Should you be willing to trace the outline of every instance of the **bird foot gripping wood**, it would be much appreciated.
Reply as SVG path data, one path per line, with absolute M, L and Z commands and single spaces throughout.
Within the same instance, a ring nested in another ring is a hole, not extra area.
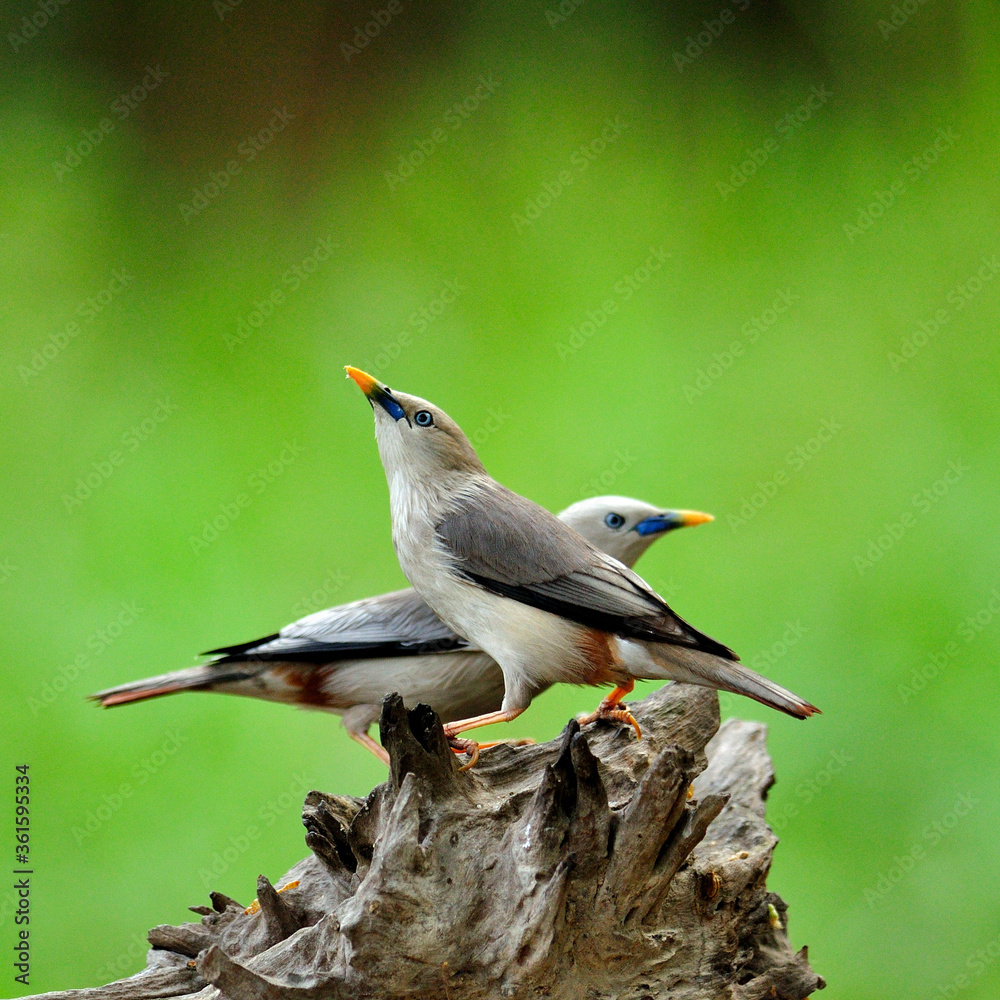
M 448 736 L 448 742 L 451 749 L 456 755 L 467 754 L 470 759 L 459 768 L 460 771 L 465 771 L 471 768 L 478 762 L 481 748 L 481 744 L 473 740 L 455 736 Z
M 613 691 L 601 701 L 597 709 L 593 712 L 578 716 L 576 721 L 582 726 L 602 719 L 627 724 L 631 726 L 635 732 L 637 739 L 642 740 L 642 732 L 638 723 L 627 706 L 623 704 L 621 699 L 633 691 L 635 681 L 631 681 L 626 685 L 621 684 L 615 687 Z
M 633 728 L 637 739 L 642 739 L 642 731 L 638 722 L 627 707 L 620 703 L 617 707 L 599 708 L 593 712 L 578 716 L 576 720 L 581 726 L 600 720 L 607 720 L 627 724 Z
M 511 747 L 523 747 L 536 745 L 536 741 L 529 738 L 519 738 L 504 740 L 484 742 L 480 743 L 470 739 L 454 736 L 448 736 L 448 743 L 455 755 L 467 754 L 470 759 L 459 768 L 460 772 L 468 770 L 478 762 L 481 750 L 502 746 Z
M 512 738 L 512 739 L 484 742 L 479 744 L 480 749 L 488 749 L 499 746 L 516 747 L 524 747 L 537 745 L 537 741 L 531 738 Z

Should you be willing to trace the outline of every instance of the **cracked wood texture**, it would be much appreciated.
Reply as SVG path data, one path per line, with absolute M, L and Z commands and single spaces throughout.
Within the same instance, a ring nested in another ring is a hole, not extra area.
M 805 948 L 794 954 L 786 937 L 786 905 L 765 887 L 776 838 L 764 820 L 765 796 L 774 779 L 762 725 L 732 719 L 720 728 L 716 692 L 672 683 L 631 707 L 644 732 L 638 741 L 630 727 L 599 721 L 581 729 L 575 721 L 547 745 L 485 749 L 475 769 L 461 773 L 435 715 L 423 705 L 408 712 L 397 695 L 384 702 L 380 735 L 391 757 L 390 777 L 364 800 L 310 791 L 302 812 L 310 855 L 274 884 L 261 875 L 255 888 L 260 910 L 249 914 L 231 898 L 213 892 L 210 906 L 192 907 L 202 922 L 153 928 L 145 971 L 105 987 L 45 995 L 68 1000 L 123 1000 L 176 997 L 204 1000 L 315 1000 L 347 998 L 473 1000 L 506 997 L 606 1000 L 800 1000 L 825 984 L 809 967 Z

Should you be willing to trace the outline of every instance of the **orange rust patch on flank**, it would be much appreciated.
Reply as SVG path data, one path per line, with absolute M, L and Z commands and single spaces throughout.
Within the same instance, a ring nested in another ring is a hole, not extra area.
M 326 709 L 346 707 L 337 704 L 323 689 L 327 669 L 317 666 L 289 663 L 287 664 L 276 664 L 270 669 L 290 686 L 297 689 L 293 697 L 295 703 Z
M 608 633 L 593 629 L 586 629 L 583 635 L 580 646 L 581 652 L 591 669 L 581 678 L 581 682 L 590 685 L 614 684 L 627 677 L 622 664 L 616 656 L 612 644 L 612 637 Z

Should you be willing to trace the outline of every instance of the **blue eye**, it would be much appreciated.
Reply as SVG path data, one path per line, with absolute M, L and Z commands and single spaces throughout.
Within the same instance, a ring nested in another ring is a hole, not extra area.
M 609 512 L 604 519 L 606 525 L 610 528 L 615 529 L 621 528 L 625 523 L 625 518 L 621 515 L 614 512 Z
M 430 411 L 422 410 L 415 413 L 414 420 L 417 425 L 421 427 L 428 427 L 434 425 L 433 417 Z

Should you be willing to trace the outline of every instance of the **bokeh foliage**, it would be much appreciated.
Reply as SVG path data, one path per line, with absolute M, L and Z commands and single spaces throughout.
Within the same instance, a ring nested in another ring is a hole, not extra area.
M 664 540 L 638 566 L 683 615 L 825 711 L 800 724 L 742 699 L 724 698 L 724 712 L 767 721 L 778 780 L 769 802 L 781 842 L 770 882 L 791 904 L 793 943 L 806 943 L 834 998 L 995 997 L 999 984 L 997 829 L 998 477 L 998 38 L 994 16 L 973 4 L 646 4 L 388 5 L 369 45 L 349 50 L 372 5 L 151 4 L 122 8 L 70 0 L 32 38 L 21 25 L 42 8 L 20 1 L 2 10 L 0 268 L 2 460 L 3 768 L 30 762 L 33 782 L 33 991 L 95 984 L 141 967 L 146 927 L 180 920 L 214 888 L 248 902 L 259 871 L 276 880 L 304 851 L 297 807 L 307 787 L 363 796 L 383 776 L 379 765 L 348 741 L 333 718 L 245 700 L 189 695 L 103 713 L 83 701 L 93 689 L 188 664 L 198 650 L 267 633 L 305 611 L 403 585 L 390 544 L 386 492 L 366 406 L 340 368 L 353 363 L 444 406 L 471 434 L 495 477 L 555 510 L 597 491 L 715 512 L 717 523 Z M 545 695 L 507 732 L 547 739 L 599 694 L 565 687 Z M 0 893 L 4 954 L 13 938 L 9 892 Z M 10 799 L 0 805 L 3 844 L 11 845 Z

